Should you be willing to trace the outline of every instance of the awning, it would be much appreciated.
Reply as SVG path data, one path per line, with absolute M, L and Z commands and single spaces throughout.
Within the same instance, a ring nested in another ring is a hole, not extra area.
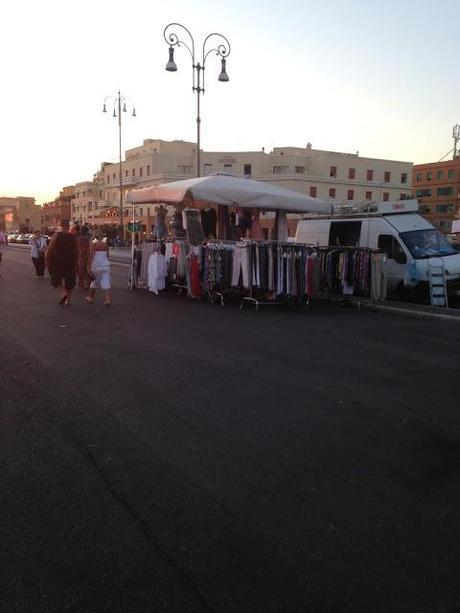
M 329 202 L 307 196 L 293 190 L 289 190 L 269 183 L 217 173 L 208 176 L 172 182 L 131 191 L 127 196 L 127 201 L 134 204 L 162 202 L 172 204 L 181 203 L 189 193 L 194 200 L 213 204 L 249 208 L 258 208 L 264 210 L 282 210 L 293 213 L 303 213 L 314 212 L 326 214 L 330 212 L 331 206 Z

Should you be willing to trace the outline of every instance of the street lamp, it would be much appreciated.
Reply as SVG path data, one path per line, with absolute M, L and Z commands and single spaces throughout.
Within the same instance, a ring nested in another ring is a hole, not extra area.
M 192 35 L 186 27 L 178 23 L 171 23 L 164 29 L 164 37 L 166 42 L 169 46 L 169 59 L 166 65 L 166 70 L 170 72 L 177 72 L 177 66 L 174 60 L 174 47 L 184 45 L 190 53 L 192 60 L 192 91 L 197 93 L 197 176 L 200 177 L 200 125 L 201 121 L 200 114 L 200 94 L 205 92 L 205 65 L 208 55 L 214 51 L 221 59 L 221 71 L 217 79 L 222 82 L 228 82 L 229 78 L 226 69 L 226 58 L 230 53 L 230 44 L 226 37 L 219 33 L 211 33 L 203 40 L 201 62 L 196 62 L 195 55 L 195 43 Z M 180 28 L 187 34 L 190 39 L 191 46 L 180 39 L 178 35 L 171 29 Z M 214 37 L 221 39 L 218 45 L 208 50 L 206 48 L 208 41 Z
M 119 138 L 119 202 L 120 224 L 120 239 L 124 244 L 123 204 L 122 173 L 122 113 L 126 113 L 129 105 L 132 109 L 132 116 L 136 118 L 136 111 L 133 102 L 128 98 L 122 95 L 119 89 L 117 95 L 106 96 L 103 105 L 103 112 L 107 113 L 107 105 L 113 105 L 113 113 L 111 117 L 118 118 Z

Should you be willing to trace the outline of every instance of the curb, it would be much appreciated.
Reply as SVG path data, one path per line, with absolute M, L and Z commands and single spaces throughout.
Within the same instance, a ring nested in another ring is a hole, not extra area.
M 416 310 L 414 309 L 405 309 L 385 305 L 381 305 L 373 303 L 362 302 L 358 304 L 358 308 L 365 308 L 369 310 L 392 314 L 412 317 L 422 319 L 427 319 L 460 323 L 460 315 L 456 316 L 443 313 L 436 313 Z

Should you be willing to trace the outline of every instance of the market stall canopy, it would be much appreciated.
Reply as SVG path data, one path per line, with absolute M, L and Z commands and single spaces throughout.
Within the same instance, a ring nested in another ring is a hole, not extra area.
M 194 200 L 207 202 L 218 205 L 234 206 L 246 208 L 256 208 L 268 210 L 282 210 L 293 213 L 300 213 L 315 212 L 324 214 L 329 213 L 331 207 L 329 202 L 307 196 L 298 192 L 286 189 L 269 183 L 217 173 L 202 177 L 177 181 L 131 191 L 127 197 L 127 201 L 134 204 L 161 202 L 172 204 L 182 202 L 188 193 Z

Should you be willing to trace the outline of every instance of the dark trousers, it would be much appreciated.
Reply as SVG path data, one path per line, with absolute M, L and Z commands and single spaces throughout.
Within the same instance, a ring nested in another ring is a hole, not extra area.
M 45 268 L 45 259 L 44 255 L 43 255 L 36 258 L 32 258 L 33 263 L 35 268 L 37 277 L 42 277 L 44 276 Z

